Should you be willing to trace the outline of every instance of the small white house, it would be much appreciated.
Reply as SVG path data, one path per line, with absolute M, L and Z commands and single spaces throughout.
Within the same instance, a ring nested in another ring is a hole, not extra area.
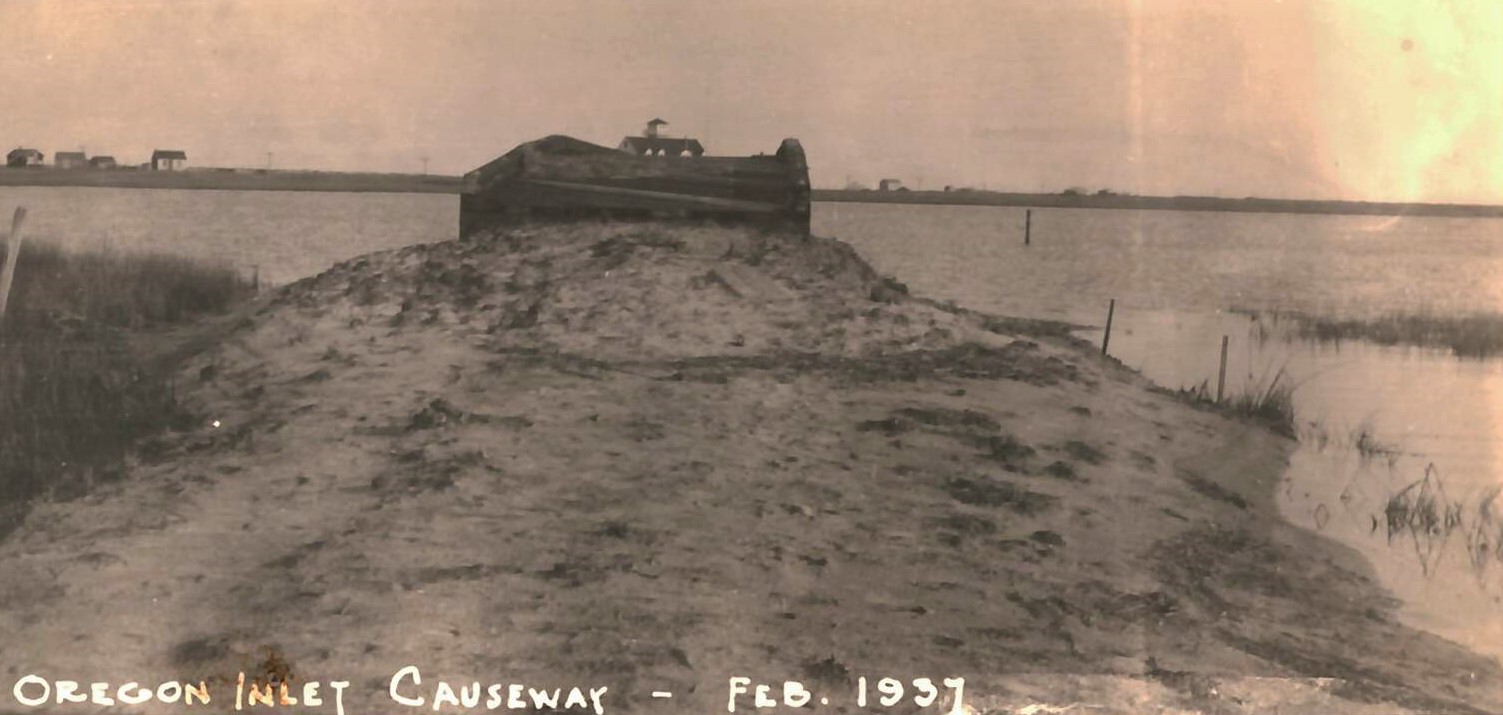
M 186 152 L 179 150 L 162 150 L 158 149 L 153 152 L 151 159 L 151 171 L 172 171 L 185 169 L 186 163 Z
M 61 151 L 54 154 L 54 168 L 67 170 L 78 169 L 87 167 L 87 158 L 84 152 L 65 152 Z

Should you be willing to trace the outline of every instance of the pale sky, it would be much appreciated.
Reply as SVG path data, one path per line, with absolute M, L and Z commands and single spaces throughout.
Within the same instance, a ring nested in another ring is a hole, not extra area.
M 426 155 L 431 173 L 464 173 L 523 141 L 558 132 L 613 146 L 653 116 L 669 120 L 668 133 L 698 137 L 712 154 L 770 153 L 785 135 L 802 139 L 819 187 L 899 177 L 912 186 L 968 185 L 1014 191 L 1058 191 L 1070 187 L 1144 193 L 1503 203 L 1503 0 L 742 0 L 526 0 L 0 0 L 0 76 L 5 80 L 0 145 L 86 151 L 143 163 L 153 148 L 182 148 L 198 166 L 265 166 L 269 151 L 277 168 L 419 172 Z

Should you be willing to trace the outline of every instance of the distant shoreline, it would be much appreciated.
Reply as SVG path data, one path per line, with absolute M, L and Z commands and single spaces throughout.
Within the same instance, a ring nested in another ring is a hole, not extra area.
M 1017 207 L 1196 211 L 1404 216 L 1402 215 L 1478 218 L 1503 218 L 1503 206 L 1463 204 L 1396 203 L 1249 198 L 1241 199 L 1195 196 L 1165 196 L 1034 194 L 975 191 L 858 191 L 825 189 L 812 191 L 812 201 L 941 205 L 1007 206 Z
M 440 175 L 227 169 L 195 169 L 180 171 L 120 170 L 72 170 L 0 168 L 0 186 L 87 187 L 194 190 L 235 190 L 424 193 L 460 193 L 462 177 Z
M 1082 194 L 1039 194 L 974 191 L 891 191 L 814 189 L 811 198 L 816 202 L 1096 209 L 1156 210 L 1355 215 L 1503 218 L 1503 205 L 1366 202 L 1251 198 L 1239 199 L 1199 196 L 1149 196 Z M 443 175 L 230 169 L 193 169 L 182 171 L 21 169 L 0 167 L 0 186 L 90 187 L 196 190 L 241 190 L 422 193 L 460 194 L 463 189 L 463 177 Z

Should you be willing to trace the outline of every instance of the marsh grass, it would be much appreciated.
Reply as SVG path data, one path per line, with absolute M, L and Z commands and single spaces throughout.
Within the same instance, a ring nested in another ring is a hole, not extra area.
M 94 484 L 117 477 L 133 440 L 187 419 L 167 378 L 171 365 L 146 365 L 130 351 L 128 339 L 150 338 L 162 328 L 225 310 L 254 293 L 250 284 L 231 268 L 201 265 L 177 257 L 110 252 L 76 253 L 28 242 L 20 254 L 7 315 L 0 325 L 0 535 L 11 529 L 29 501 L 41 497 L 66 499 L 84 493 Z
M 19 257 L 10 301 L 12 310 L 3 327 L 7 334 L 52 333 L 81 325 L 122 329 L 140 329 L 182 322 L 203 315 L 221 312 L 255 292 L 250 283 L 233 268 L 157 253 L 130 253 L 112 250 L 72 252 L 47 244 L 27 242 Z
M 1420 313 L 1396 313 L 1368 318 L 1333 318 L 1302 313 L 1237 310 L 1254 318 L 1260 335 L 1265 341 L 1269 335 L 1282 331 L 1300 338 L 1338 344 L 1344 341 L 1363 340 L 1382 345 L 1405 345 L 1449 350 L 1458 357 L 1483 358 L 1503 354 L 1503 314 L 1489 313 L 1449 316 Z M 1264 318 L 1269 319 L 1273 327 L 1265 325 Z
M 1364 465 L 1375 462 L 1386 463 L 1390 469 L 1394 469 L 1403 453 L 1397 445 L 1381 440 L 1370 423 L 1364 423 L 1352 429 L 1344 436 L 1335 433 L 1324 423 L 1319 421 L 1308 421 L 1298 429 L 1298 440 L 1319 452 L 1324 452 L 1333 447 L 1351 450 L 1356 453 Z
M 1438 470 L 1433 463 L 1426 466 L 1424 476 L 1390 496 L 1384 510 L 1388 540 L 1391 545 L 1396 538 L 1409 537 L 1425 574 L 1430 575 L 1451 535 L 1462 525 L 1463 503 L 1449 499 Z
M 1462 537 L 1469 567 L 1480 583 L 1484 582 L 1488 571 L 1494 563 L 1503 564 L 1503 518 L 1498 511 L 1498 497 L 1503 491 L 1503 486 L 1491 486 L 1470 499 L 1454 499 L 1449 496 L 1439 471 L 1433 463 L 1427 466 L 1422 477 L 1392 494 L 1387 501 L 1383 513 L 1389 544 L 1399 539 L 1407 540 L 1413 547 L 1426 577 L 1432 574 L 1446 546 L 1458 532 Z
M 1395 314 L 1372 319 L 1344 319 L 1301 318 L 1298 322 L 1302 336 L 1324 341 L 1337 342 L 1343 340 L 1362 339 L 1381 344 L 1447 348 L 1460 357 L 1488 357 L 1503 353 L 1503 314 L 1478 314 L 1451 317 L 1416 314 Z

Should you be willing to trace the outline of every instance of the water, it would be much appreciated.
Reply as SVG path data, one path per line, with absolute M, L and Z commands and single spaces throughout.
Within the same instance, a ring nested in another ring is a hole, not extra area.
M 815 208 L 814 233 L 847 239 L 882 268 L 928 294 L 963 299 L 974 308 L 1091 323 L 1103 322 L 1109 298 L 1132 310 L 1214 311 L 1232 308 L 1297 310 L 1344 316 L 1364 316 L 1399 310 L 1450 313 L 1503 310 L 1503 219 L 1408 218 L 1196 212 L 1042 209 L 1032 212 L 1032 246 L 1023 247 L 1024 208 L 819 204 Z
M 1023 246 L 1024 209 L 828 204 L 816 208 L 815 232 L 848 240 L 880 271 L 897 276 L 916 292 L 987 311 L 1059 319 L 1096 327 L 1080 334 L 1099 343 L 1110 299 L 1117 298 L 1110 353 L 1165 387 L 1216 386 L 1221 336 L 1230 337 L 1227 394 L 1257 389 L 1273 379 L 1291 382 L 1301 438 L 1279 500 L 1287 518 L 1356 548 L 1372 562 L 1381 580 L 1404 601 L 1406 621 L 1503 658 L 1503 561 L 1493 560 L 1481 574 L 1472 566 L 1460 531 L 1443 544 L 1428 544 L 1401 533 L 1390 541 L 1383 511 L 1389 497 L 1433 470 L 1451 499 L 1474 506 L 1503 475 L 1503 359 L 1457 359 L 1445 351 L 1347 342 L 1339 346 L 1290 340 L 1267 320 L 1257 321 L 1233 309 L 1360 317 L 1396 312 L 1447 315 L 1503 311 L 1503 220 L 1088 210 L 1035 210 L 1031 246 Z M 1364 457 L 1353 443 L 1365 431 L 1397 453 Z
M 28 208 L 25 236 L 72 248 L 167 252 L 236 267 L 248 276 L 258 272 L 263 283 L 282 284 L 316 273 L 335 263 L 374 250 L 448 239 L 458 230 L 458 196 L 429 194 L 155 190 L 104 188 L 0 187 L 0 231 L 8 232 L 11 215 L 17 205 Z
M 1110 352 L 1168 388 L 1215 383 L 1221 336 L 1230 335 L 1228 392 L 1246 390 L 1282 370 L 1295 384 L 1301 436 L 1280 501 L 1287 518 L 1351 545 L 1369 558 L 1382 580 L 1404 600 L 1409 622 L 1503 657 L 1503 561 L 1476 578 L 1458 533 L 1435 558 L 1402 537 L 1390 544 L 1384 526 L 1372 529 L 1390 495 L 1436 468 L 1451 498 L 1466 499 L 1503 480 L 1503 359 L 1460 360 L 1440 351 L 1346 343 L 1338 347 L 1283 340 L 1233 308 L 1363 317 L 1393 312 L 1503 312 L 1503 220 L 1052 209 L 1033 211 L 1032 246 L 1022 246 L 1023 208 L 817 204 L 814 213 L 814 232 L 850 241 L 877 268 L 909 284 L 916 292 L 992 312 L 1060 319 L 1098 328 L 1082 333 L 1098 341 L 1109 298 L 1118 299 Z M 287 283 L 364 252 L 453 237 L 457 223 L 458 199 L 442 195 L 27 188 L 0 188 L 0 217 L 22 204 L 29 208 L 28 236 L 73 247 L 168 251 L 257 271 L 265 283 Z M 1351 443 L 1364 429 L 1398 452 L 1365 461 Z

